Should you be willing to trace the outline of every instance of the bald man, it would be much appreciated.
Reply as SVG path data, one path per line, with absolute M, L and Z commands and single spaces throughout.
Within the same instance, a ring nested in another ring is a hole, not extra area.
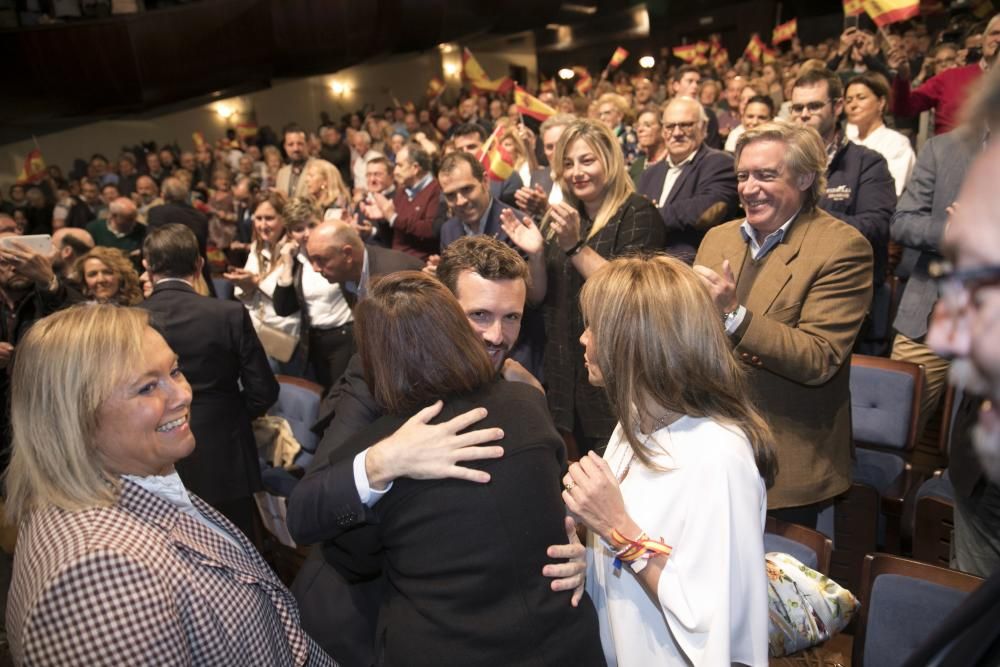
M 401 270 L 421 270 L 425 264 L 414 256 L 401 252 L 365 244 L 352 225 L 339 221 L 327 221 L 311 230 L 306 246 L 307 255 L 315 271 L 323 276 L 328 282 L 340 284 L 346 299 L 351 306 L 364 297 L 371 279 Z M 277 306 L 279 295 L 277 289 L 274 298 Z M 284 291 L 293 291 L 290 287 L 278 288 Z
M 55 231 L 52 236 L 53 253 L 49 258 L 54 272 L 63 279 L 68 278 L 72 271 L 74 265 L 77 260 L 95 246 L 95 242 L 92 236 L 88 231 L 77 228 L 62 228 Z
M 736 216 L 738 209 L 738 201 L 733 156 L 705 145 L 708 121 L 704 107 L 695 99 L 683 95 L 672 99 L 663 106 L 661 124 L 668 155 L 666 159 L 646 169 L 639 178 L 638 191 L 657 205 L 667 230 L 667 252 L 691 263 L 706 232 L 711 228 Z
M 141 264 L 142 245 L 146 234 L 146 226 L 138 223 L 138 208 L 130 198 L 120 197 L 110 202 L 108 217 L 104 220 L 97 219 L 86 226 L 94 245 L 117 248 L 129 257 L 139 274 L 143 272 Z

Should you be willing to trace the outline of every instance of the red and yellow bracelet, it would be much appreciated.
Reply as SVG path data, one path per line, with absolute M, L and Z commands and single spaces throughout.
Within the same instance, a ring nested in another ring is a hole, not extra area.
M 610 542 L 615 551 L 614 568 L 620 570 L 623 562 L 629 563 L 632 570 L 637 574 L 644 568 L 648 559 L 657 555 L 668 557 L 672 551 L 672 547 L 661 541 L 651 539 L 644 531 L 634 540 L 627 538 L 617 529 L 613 529 L 610 536 Z

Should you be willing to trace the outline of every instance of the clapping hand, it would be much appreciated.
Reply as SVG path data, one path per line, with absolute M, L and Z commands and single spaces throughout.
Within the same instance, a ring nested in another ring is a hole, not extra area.
M 501 224 L 504 231 L 515 245 L 528 255 L 535 255 L 543 250 L 544 240 L 538 228 L 532 220 L 528 217 L 519 218 L 511 209 L 505 209 L 500 213 Z

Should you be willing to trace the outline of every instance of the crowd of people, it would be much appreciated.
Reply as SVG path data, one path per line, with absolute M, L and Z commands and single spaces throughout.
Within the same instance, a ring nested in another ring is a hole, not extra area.
M 621 664 L 766 665 L 769 657 L 763 535 L 766 516 L 811 527 L 852 482 L 850 355 L 861 350 L 924 365 L 921 426 L 938 410 L 950 372 L 971 404 L 986 402 L 976 437 L 993 481 L 971 457 L 951 452 L 957 497 L 954 567 L 986 578 L 1000 569 L 1000 491 L 997 485 L 997 355 L 988 342 L 1000 247 L 990 207 L 998 162 L 989 112 L 999 89 L 1000 14 L 979 21 L 970 13 L 932 31 L 920 20 L 877 32 L 854 26 L 816 46 L 797 42 L 767 63 L 741 59 L 728 68 L 679 64 L 632 78 L 620 72 L 582 96 L 561 85 L 537 93 L 552 112 L 537 122 L 505 95 L 464 92 L 453 106 L 442 101 L 324 119 L 315 132 L 297 123 L 182 149 L 149 145 L 48 170 L 40 182 L 10 186 L 0 208 L 0 351 L 4 446 L 6 515 L 21 528 L 6 624 L 16 662 L 91 664 L 147 661 L 249 664 Z M 277 373 L 308 378 L 322 387 L 318 451 L 288 498 L 288 529 L 299 544 L 316 544 L 289 593 L 254 549 L 254 493 L 265 487 L 251 423 L 278 399 Z M 904 285 L 894 321 L 880 331 L 878 310 L 889 280 Z M 51 234 L 51 247 L 39 249 L 21 236 Z M 923 111 L 932 137 L 917 141 Z M 506 172 L 489 159 L 500 145 Z

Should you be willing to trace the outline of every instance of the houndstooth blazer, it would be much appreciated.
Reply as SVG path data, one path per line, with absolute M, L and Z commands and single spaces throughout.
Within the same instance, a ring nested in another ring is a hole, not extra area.
M 216 511 L 192 494 L 192 502 L 211 521 L 223 527 L 241 548 L 155 495 L 124 479 L 119 497 L 113 506 L 73 512 L 52 508 L 37 511 L 21 526 L 7 611 L 7 630 L 15 663 L 29 665 L 336 665 L 302 630 L 295 601 L 243 534 Z

